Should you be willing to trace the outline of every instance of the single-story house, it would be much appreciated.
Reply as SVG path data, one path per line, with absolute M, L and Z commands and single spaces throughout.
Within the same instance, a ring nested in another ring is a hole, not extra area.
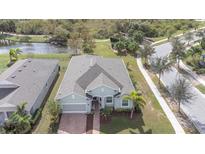
M 131 91 L 135 90 L 125 65 L 122 59 L 116 58 L 104 58 L 99 56 L 85 55 L 78 56 L 73 56 L 69 64 L 63 80 L 61 84 L 55 99 L 61 104 L 62 108 L 62 113 L 90 113 L 94 103 L 99 103 L 101 108 L 105 108 L 106 106 L 113 107 L 116 109 L 122 108 L 124 109 L 128 109 L 132 108 L 133 104 L 130 100 L 124 99 L 124 96 L 129 95 Z
M 48 93 L 51 86 L 54 81 L 59 73 L 59 69 L 58 60 L 36 59 L 27 59 L 23 60 L 19 60 L 0 75 L 0 125 L 10 116 L 12 112 L 16 111 L 16 107 L 23 102 L 27 103 L 26 107 L 26 111 L 30 114 L 32 114 L 40 107 Z

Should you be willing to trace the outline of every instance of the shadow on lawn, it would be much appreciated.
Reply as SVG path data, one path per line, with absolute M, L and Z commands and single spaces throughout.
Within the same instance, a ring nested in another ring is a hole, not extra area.
M 132 119 L 130 119 L 130 114 L 128 113 L 119 113 L 115 112 L 112 114 L 112 118 L 110 121 L 101 123 L 101 132 L 107 134 L 114 134 L 118 133 L 127 134 L 152 134 L 152 129 L 148 129 L 144 128 L 145 124 L 143 119 L 143 115 L 140 113 L 134 114 Z

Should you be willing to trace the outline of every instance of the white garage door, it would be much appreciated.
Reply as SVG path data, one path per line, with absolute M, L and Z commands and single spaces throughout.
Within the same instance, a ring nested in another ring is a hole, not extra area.
M 86 113 L 87 111 L 87 104 L 83 103 L 84 104 L 63 104 L 62 107 L 62 113 Z

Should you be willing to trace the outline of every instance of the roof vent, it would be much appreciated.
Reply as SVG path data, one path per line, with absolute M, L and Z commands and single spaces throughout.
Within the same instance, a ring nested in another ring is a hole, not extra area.
M 33 72 L 36 72 L 36 70 L 33 70 Z
M 23 65 L 24 68 L 28 66 L 24 65 Z
M 20 70 L 19 68 L 18 72 L 22 72 L 21 68 Z
M 32 60 L 30 59 L 28 59 L 28 61 L 30 64 Z
M 15 78 L 16 76 L 17 75 L 12 75 L 11 78 Z

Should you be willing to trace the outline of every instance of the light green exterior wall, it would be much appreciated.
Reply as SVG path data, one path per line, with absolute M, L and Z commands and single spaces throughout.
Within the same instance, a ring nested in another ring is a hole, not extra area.
M 96 88 L 92 90 L 93 91 L 88 94 L 91 94 L 93 96 L 99 96 L 103 97 L 108 96 L 112 96 L 116 94 L 118 92 L 116 92 L 112 89 L 108 87 L 102 85 L 102 86 Z
M 107 106 L 113 107 L 116 109 L 122 108 L 127 109 L 131 109 L 132 107 L 132 103 L 131 101 L 127 102 L 129 103 L 128 107 L 123 107 L 122 104 L 122 100 L 124 96 L 119 97 L 115 98 L 113 96 L 119 92 L 108 87 L 101 85 L 103 86 L 98 87 L 94 89 L 89 92 L 90 95 L 98 97 L 101 97 L 101 108 L 103 108 Z M 59 101 L 61 103 L 62 107 L 67 104 L 68 105 L 61 109 L 65 109 L 61 112 L 66 113 L 70 112 L 71 114 L 72 109 L 75 110 L 73 113 L 81 113 L 79 112 L 77 111 L 79 108 L 79 111 L 85 109 L 83 106 L 83 104 L 86 105 L 86 112 L 84 110 L 82 113 L 89 113 L 91 112 L 92 103 L 91 102 L 92 100 L 82 96 L 78 95 L 74 93 L 73 93 L 64 98 Z M 113 103 L 106 103 L 106 97 L 109 97 L 107 96 L 112 96 L 113 98 Z M 82 105 L 80 105 L 81 103 Z
M 82 110 L 82 113 L 90 113 L 91 111 L 91 100 L 88 99 L 88 98 L 75 94 L 71 94 L 66 97 L 60 100 L 59 101 L 62 107 L 62 108 L 62 112 L 64 113 L 81 113 Z M 85 108 L 83 107 L 81 106 L 84 104 L 85 104 Z M 66 105 L 69 107 L 63 107 L 64 106 Z M 78 104 L 83 104 L 81 105 L 80 105 Z M 86 110 L 85 112 L 85 109 L 86 107 Z M 73 112 L 72 111 L 73 108 Z M 69 109 L 71 110 L 68 110 Z

